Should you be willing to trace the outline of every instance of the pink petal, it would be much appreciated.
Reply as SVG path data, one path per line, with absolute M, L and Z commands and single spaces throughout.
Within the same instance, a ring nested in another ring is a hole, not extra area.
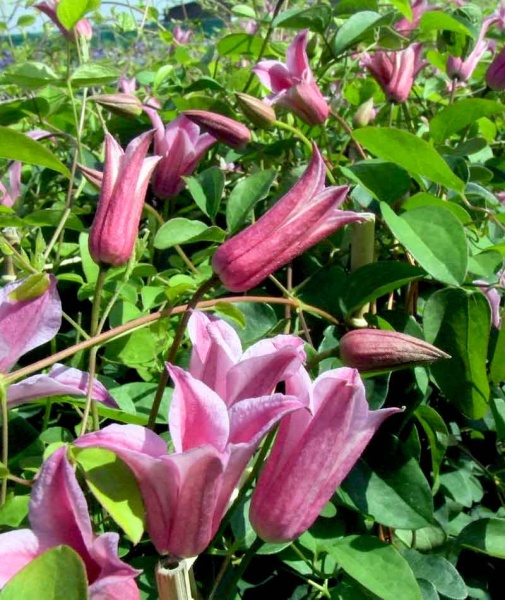
M 181 452 L 189 449 L 208 444 L 220 451 L 224 451 L 228 440 L 229 432 L 229 420 L 226 404 L 217 394 L 206 385 L 178 367 L 166 365 L 175 384 L 169 415 L 170 432 L 176 451 Z
M 57 363 L 53 366 L 48 374 L 35 375 L 9 387 L 7 393 L 7 402 L 9 409 L 27 402 L 51 396 L 66 395 L 86 396 L 89 378 L 88 374 L 77 369 L 68 367 Z M 101 402 L 110 407 L 117 408 L 117 404 L 100 381 L 95 378 L 92 388 L 92 399 Z
M 258 77 L 263 85 L 268 89 L 275 93 L 278 93 L 289 88 L 296 83 L 287 67 L 279 61 L 269 60 L 265 60 L 257 64 L 252 70 Z
M 308 30 L 306 29 L 298 33 L 293 40 L 287 51 L 286 58 L 287 67 L 291 75 L 301 80 L 305 76 L 312 76 L 309 65 L 306 50 L 308 39 Z
M 0 534 L 0 589 L 17 573 L 41 553 L 39 541 L 32 531 L 28 529 L 21 529 L 23 530 L 11 531 L 6 533 Z
M 51 274 L 49 286 L 43 294 L 36 298 L 24 301 L 18 301 L 11 298 L 11 294 L 23 283 L 25 279 L 8 284 L 0 290 L 0 373 L 8 372 L 15 364 L 20 356 L 52 339 L 58 331 L 61 325 L 61 304 L 56 287 L 56 280 Z

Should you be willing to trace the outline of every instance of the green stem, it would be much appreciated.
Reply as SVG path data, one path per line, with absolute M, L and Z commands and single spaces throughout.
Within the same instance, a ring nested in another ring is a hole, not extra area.
M 187 306 L 181 318 L 171 347 L 167 355 L 165 362 L 171 363 L 175 357 L 182 341 L 187 324 L 191 315 L 191 310 L 195 308 L 201 298 L 214 286 L 217 281 L 217 276 L 213 275 L 210 279 L 206 280 L 197 290 Z M 147 428 L 154 429 L 155 424 L 164 391 L 169 379 L 168 371 L 165 367 L 161 374 L 156 393 L 150 413 Z
M 90 352 L 88 370 L 88 376 L 89 376 L 87 393 L 80 434 L 83 435 L 86 431 L 90 412 L 93 406 L 93 426 L 95 430 L 98 429 L 98 414 L 96 408 L 96 404 L 92 402 L 92 391 L 96 368 L 96 358 L 99 347 L 93 347 Z M 99 322 L 101 298 L 108 269 L 107 265 L 100 265 L 99 271 L 95 287 L 91 316 L 90 337 L 96 337 L 99 332 Z
M 250 563 L 259 549 L 263 546 L 264 542 L 259 538 L 256 539 L 247 551 L 242 558 L 231 579 L 221 593 L 216 596 L 221 600 L 230 600 L 236 597 L 238 583 L 242 577 Z
M 7 396 L 6 387 L 3 382 L 0 382 L 0 405 L 2 420 L 2 462 L 6 469 L 8 465 L 9 449 L 8 419 Z M 3 507 L 6 501 L 7 493 L 7 479 L 3 478 L 1 483 L 0 496 L 0 507 Z
M 332 110 L 331 112 L 332 116 L 336 119 L 342 128 L 344 129 L 351 139 L 354 145 L 360 156 L 363 160 L 367 160 L 367 156 L 361 145 L 357 141 L 354 137 L 353 131 L 347 123 L 344 118 L 343 118 L 336 112 Z

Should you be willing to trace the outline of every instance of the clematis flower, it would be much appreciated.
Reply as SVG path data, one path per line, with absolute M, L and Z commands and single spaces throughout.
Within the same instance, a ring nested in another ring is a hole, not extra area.
M 315 80 L 308 61 L 306 50 L 308 38 L 308 30 L 303 30 L 296 35 L 287 52 L 285 64 L 279 61 L 271 60 L 260 61 L 252 71 L 257 75 L 263 85 L 273 92 L 268 98 L 269 102 L 283 107 L 291 111 L 309 125 L 316 125 L 324 123 L 328 117 L 330 110 Z
M 502 323 L 502 319 L 500 310 L 501 300 L 501 296 L 497 289 L 491 286 L 484 280 L 474 280 L 472 283 L 478 287 L 485 295 L 490 307 L 491 313 L 491 324 L 497 329 L 501 329 Z M 501 278 L 503 275 L 500 276 L 500 284 L 502 284 Z
M 123 76 L 118 79 L 118 91 L 125 94 L 134 94 L 137 88 L 136 77 L 129 78 L 125 76 Z
M 72 29 L 68 30 L 60 21 L 57 15 L 57 5 L 60 0 L 45 0 L 33 5 L 36 8 L 48 16 L 58 28 L 65 38 L 72 42 L 76 40 L 76 36 L 81 36 L 87 40 L 92 39 L 93 31 L 88 19 L 81 19 Z
M 149 131 L 132 140 L 124 151 L 110 134 L 106 132 L 105 145 L 105 161 L 98 207 L 91 227 L 89 239 L 89 251 L 94 261 L 98 264 L 102 263 L 114 266 L 124 265 L 131 257 L 136 240 L 147 188 L 151 174 L 161 157 L 157 156 L 145 158 L 154 132 Z
M 54 338 L 61 326 L 62 312 L 60 299 L 57 291 L 55 278 L 50 275 L 31 279 L 35 283 L 35 287 L 27 287 L 30 283 L 30 277 L 8 284 L 0 289 L 0 373 L 8 373 L 22 355 Z M 7 407 L 12 408 L 37 399 L 57 395 L 69 395 L 86 396 L 89 379 L 88 374 L 56 363 L 47 375 L 35 375 L 10 386 L 7 391 Z M 118 406 L 99 380 L 92 380 L 92 398 L 112 407 Z M 29 297 L 23 299 L 24 294 Z
M 364 387 L 357 371 L 349 368 L 334 369 L 323 374 L 312 383 L 307 372 L 302 367 L 298 373 L 286 382 L 286 393 L 303 400 L 308 410 L 295 412 L 282 419 L 274 444 L 253 492 L 250 513 L 251 524 L 260 537 L 266 541 L 280 543 L 294 540 L 312 525 L 325 505 L 352 468 L 383 421 L 401 409 L 393 408 L 370 411 L 366 400 Z
M 160 554 L 169 553 L 179 559 L 199 555 L 207 546 L 216 533 L 232 494 L 261 439 L 280 419 L 291 412 L 302 408 L 302 404 L 295 398 L 279 394 L 243 399 L 228 407 L 222 398 L 206 385 L 178 367 L 168 365 L 175 386 L 170 409 L 169 424 L 175 452 L 168 455 L 164 440 L 148 429 L 133 425 L 113 425 L 81 437 L 74 444 L 79 447 L 100 447 L 112 451 L 130 467 L 140 487 L 146 510 L 146 523 L 152 541 Z
M 162 122 L 156 110 L 143 106 L 151 121 L 155 130 L 154 141 L 154 148 L 156 153 L 162 157 L 154 172 L 152 185 L 154 193 L 160 198 L 166 199 L 176 195 L 183 189 L 185 183 L 182 177 L 191 175 L 207 150 L 216 142 L 216 138 L 207 133 L 200 134 L 200 127 L 183 115 L 179 116 L 165 127 Z
M 246 291 L 254 287 L 273 272 L 344 225 L 368 219 L 366 215 L 348 211 L 343 211 L 338 208 L 345 200 L 348 190 L 347 186 L 329 187 L 325 189 L 325 163 L 315 143 L 312 158 L 305 172 L 295 186 L 256 222 L 221 245 L 214 255 L 212 263 L 215 272 L 228 290 L 237 292 Z
M 402 103 L 406 101 L 410 94 L 412 87 L 417 76 L 421 70 L 427 64 L 421 59 L 422 48 L 422 44 L 415 43 L 400 51 L 376 51 L 373 56 L 365 55 L 362 59 L 361 64 L 368 69 L 376 81 L 378 82 L 389 101 L 397 103 Z
M 239 337 L 233 328 L 223 320 L 210 316 L 203 312 L 195 311 L 191 316 L 188 325 L 188 332 L 193 345 L 190 363 L 190 372 L 193 377 L 203 382 L 223 399 L 228 407 L 245 398 L 264 396 L 272 393 L 278 383 L 294 375 L 306 358 L 301 338 L 289 335 L 279 335 L 269 339 L 262 340 L 251 346 L 243 353 Z
M 412 21 L 403 16 L 394 26 L 394 29 L 403 35 L 408 35 L 419 26 L 422 17 L 424 13 L 435 9 L 425 0 L 414 0 L 411 7 L 412 9 Z
M 193 35 L 193 30 L 185 30 L 181 28 L 177 23 L 173 29 L 173 38 L 178 44 L 183 45 L 187 44 L 190 40 Z
M 493 60 L 487 70 L 485 78 L 488 86 L 493 90 L 500 91 L 505 89 L 505 46 L 498 55 Z
M 88 592 L 90 600 L 136 600 L 141 597 L 134 579 L 140 572 L 121 561 L 118 555 L 118 545 L 119 537 L 117 533 L 107 533 L 96 536 L 93 533 L 85 497 L 78 485 L 73 469 L 66 457 L 66 447 L 60 447 L 46 460 L 41 469 L 31 492 L 29 508 L 29 518 L 31 529 L 23 529 L 0 534 L 0 589 L 24 567 L 47 550 L 62 545 L 70 546 L 81 558 L 85 566 L 88 580 Z

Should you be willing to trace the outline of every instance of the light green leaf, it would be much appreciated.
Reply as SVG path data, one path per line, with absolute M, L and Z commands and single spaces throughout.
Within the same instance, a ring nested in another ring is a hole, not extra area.
M 413 16 L 411 4 L 410 4 L 409 0 L 389 0 L 391 4 L 392 4 L 401 12 L 403 16 L 412 21 Z
M 331 19 L 331 7 L 320 3 L 318 5 L 307 8 L 294 8 L 284 11 L 277 16 L 273 22 L 273 26 L 286 28 L 301 29 L 307 28 L 312 31 L 316 32 L 323 33 L 326 28 L 329 24 Z
M 464 191 L 465 183 L 455 175 L 440 155 L 432 146 L 422 139 L 410 133 L 394 128 L 365 127 L 355 131 L 354 136 L 357 141 L 378 157 L 395 163 L 413 174 L 425 177 L 429 180 L 460 192 Z
M 437 142 L 441 143 L 453 134 L 470 125 L 482 117 L 485 117 L 505 111 L 504 105 L 500 102 L 478 98 L 464 98 L 450 105 L 438 112 L 430 121 L 430 133 Z
M 461 285 L 465 278 L 468 265 L 468 250 L 465 232 L 462 223 L 448 210 L 439 206 L 427 206 L 414 209 L 397 216 L 391 208 L 385 203 L 381 203 L 382 214 L 388 226 L 396 238 L 412 255 L 425 270 L 436 279 L 450 285 Z
M 85 87 L 97 85 L 103 85 L 107 83 L 112 83 L 116 81 L 120 74 L 118 69 L 98 63 L 85 63 L 77 68 L 72 74 L 70 79 L 73 86 L 80 87 Z
M 230 233 L 233 233 L 240 228 L 249 213 L 258 201 L 266 197 L 274 181 L 277 174 L 275 170 L 268 170 L 264 171 L 260 171 L 240 181 L 232 191 L 227 202 L 226 214 L 227 226 Z
M 35 89 L 50 84 L 54 84 L 60 81 L 59 77 L 56 74 L 50 67 L 42 63 L 29 61 L 14 65 L 6 72 L 2 76 L 1 84 L 12 84 L 31 89 Z
M 434 379 L 448 399 L 456 405 L 467 416 L 474 419 L 482 418 L 488 409 L 489 391 L 486 369 L 486 361 L 490 328 L 490 308 L 485 296 L 480 292 L 468 292 L 462 289 L 448 289 L 436 291 L 426 302 L 424 313 L 424 328 L 427 341 L 450 354 L 452 358 L 441 363 L 434 363 L 430 368 Z
M 219 227 L 210 227 L 201 221 L 188 219 L 180 217 L 177 217 L 166 222 L 157 232 L 154 241 L 154 246 L 159 249 L 165 249 L 180 244 L 199 241 L 223 241 L 225 233 Z
M 426 192 L 420 192 L 408 198 L 402 205 L 402 209 L 406 211 L 427 206 L 436 206 L 444 208 L 451 211 L 460 221 L 464 225 L 472 221 L 471 217 L 467 211 L 461 206 L 449 200 L 444 200 Z
M 66 29 L 70 29 L 76 25 L 78 21 L 82 19 L 86 13 L 96 9 L 100 6 L 100 0 L 60 0 L 56 7 L 57 16 L 59 20 Z
M 95 497 L 115 521 L 125 532 L 134 543 L 139 543 L 144 530 L 144 507 L 140 491 L 134 476 L 126 464 L 111 451 L 100 448 L 73 448 L 72 453 L 83 471 L 87 484 Z
M 85 566 L 78 554 L 71 548 L 67 546 L 59 546 L 46 551 L 37 557 L 8 581 L 0 593 L 0 600 L 87 600 L 88 596 Z
M 435 30 L 440 31 L 446 30 L 461 34 L 473 38 L 474 34 L 472 30 L 464 25 L 462 21 L 456 19 L 446 12 L 442 11 L 428 11 L 422 15 L 420 23 L 420 29 L 422 32 L 426 32 Z
M 70 172 L 64 164 L 40 142 L 32 139 L 24 134 L 7 127 L 0 126 L 0 137 L 1 141 L 0 148 L 0 158 L 4 158 L 10 160 L 16 160 L 25 163 L 37 165 L 51 169 L 64 175 L 70 178 Z
M 393 19 L 391 14 L 382 15 L 373 11 L 363 11 L 355 14 L 345 21 L 338 30 L 333 43 L 333 50 L 336 56 L 362 40 L 367 34 L 371 32 L 377 27 L 381 25 L 387 24 Z
M 381 541 L 375 537 L 364 535 L 351 535 L 327 545 L 327 551 L 342 568 L 345 572 L 362 585 L 383 600 L 422 600 L 421 592 L 409 564 L 393 546 Z
M 244 55 L 249 55 L 258 56 L 261 50 L 263 42 L 259 36 L 255 36 L 244 33 L 232 33 L 220 39 L 216 46 L 218 53 L 222 56 L 228 56 L 232 58 L 238 58 Z
M 505 519 L 495 518 L 484 518 L 473 522 L 466 526 L 460 533 L 457 541 L 463 546 L 479 552 L 484 553 L 497 558 L 505 559 Z
M 433 475 L 434 481 L 437 482 L 438 477 L 442 460 L 444 456 L 449 443 L 449 433 L 446 424 L 440 415 L 431 407 L 427 405 L 420 405 L 414 413 L 422 426 L 428 439 L 431 454 Z

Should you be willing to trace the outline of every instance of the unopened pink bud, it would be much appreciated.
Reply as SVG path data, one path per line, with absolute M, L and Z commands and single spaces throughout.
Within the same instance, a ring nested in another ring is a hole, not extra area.
M 276 114 L 273 107 L 259 99 L 247 94 L 237 92 L 236 94 L 237 102 L 244 115 L 256 126 L 267 129 L 272 127 L 273 124 L 276 120 Z
M 134 116 L 139 116 L 143 111 L 142 104 L 138 98 L 132 94 L 126 93 L 116 93 L 112 94 L 104 94 L 91 96 L 89 99 L 94 101 L 111 112 L 120 116 L 125 116 L 129 117 Z
M 365 127 L 375 118 L 377 110 L 374 107 L 374 103 L 373 98 L 369 98 L 366 102 L 362 103 L 358 108 L 353 118 L 353 123 L 355 127 Z
M 498 55 L 494 58 L 486 73 L 486 82 L 489 87 L 494 90 L 500 91 L 505 89 L 505 46 Z
M 363 371 L 387 370 L 395 368 L 426 364 L 437 360 L 451 358 L 448 354 L 421 339 L 399 332 L 374 329 L 359 329 L 346 333 L 340 341 L 339 351 L 342 362 L 347 366 Z
M 242 148 L 251 141 L 251 131 L 244 125 L 235 120 L 216 113 L 200 110 L 189 110 L 182 113 L 190 120 L 218 140 L 227 144 L 235 148 Z

